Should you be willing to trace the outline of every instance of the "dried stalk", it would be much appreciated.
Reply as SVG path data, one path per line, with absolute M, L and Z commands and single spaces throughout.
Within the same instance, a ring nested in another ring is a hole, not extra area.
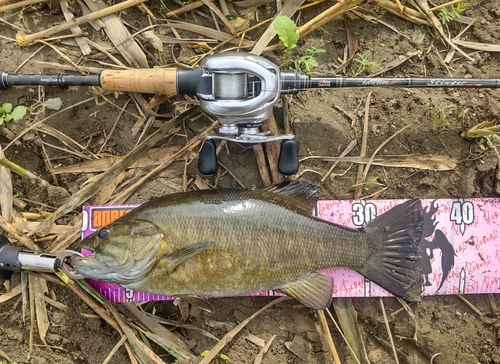
M 21 32 L 16 36 L 16 40 L 20 46 L 29 46 L 42 39 L 47 38 L 59 32 L 70 29 L 72 27 L 86 23 L 128 8 L 137 5 L 146 1 L 147 0 L 128 0 L 109 7 L 100 11 L 83 16 L 75 19 L 75 21 L 63 23 L 57 26 L 29 35 Z
M 23 235 L 19 234 L 15 226 L 12 224 L 8 222 L 0 215 L 0 227 L 27 248 L 34 251 L 38 251 L 40 250 L 38 246 L 33 243 L 30 239 Z
M 25 7 L 25 6 L 29 6 L 34 4 L 46 2 L 46 0 L 24 0 L 26 1 L 21 1 L 8 5 L 7 5 L 0 7 L 0 13 Z M 0 5 L 4 4 L 0 1 Z
M 342 14 L 356 7 L 361 5 L 368 0 L 342 0 L 322 13 L 312 19 L 305 24 L 298 28 L 299 33 L 301 38 L 304 38 L 305 36 L 318 29 L 330 21 L 336 18 Z
M 130 65 L 136 68 L 148 68 L 148 62 L 145 54 L 130 33 L 121 20 L 113 13 L 101 18 L 105 26 L 104 29 L 107 35 L 115 47 Z M 107 5 L 101 0 L 85 0 L 87 5 L 91 11 L 97 12 L 100 11 L 105 11 Z
M 1 214 L 6 221 L 12 221 L 13 201 L 13 191 L 11 175 L 9 171 L 4 167 L 0 167 L 0 208 Z M 2 148 L 0 144 L 0 161 L 5 157 Z
M 47 188 L 47 187 L 51 185 L 46 181 L 20 166 L 5 158 L 0 158 L 0 165 L 3 166 L 20 175 L 31 180 L 37 181 L 41 187 Z
M 323 310 L 317 310 L 318 317 L 320 318 L 320 321 L 323 333 L 326 337 L 327 342 L 331 352 L 333 360 L 336 364 L 341 364 L 340 358 L 339 357 L 334 343 L 332 339 L 330 331 L 328 325 L 326 321 L 326 318 Z
M 402 12 L 400 9 L 395 3 L 390 0 L 373 0 L 372 4 L 380 7 L 401 18 L 410 22 L 417 24 L 429 26 L 431 25 L 425 16 L 425 15 L 420 12 L 405 6 Z
M 399 168 L 413 168 L 425 170 L 442 171 L 454 170 L 457 164 L 457 159 L 444 155 L 422 155 L 410 154 L 408 155 L 383 155 L 375 157 L 371 164 L 379 166 Z M 300 159 L 302 161 L 310 159 L 314 159 L 322 161 L 329 161 L 366 164 L 371 160 L 367 157 L 358 157 L 356 156 L 350 157 L 308 156 Z
M 365 157 L 367 148 L 368 131 L 369 109 L 370 102 L 372 91 L 370 91 L 367 96 L 365 104 L 365 110 L 363 128 L 362 139 L 361 144 L 360 157 Z M 362 189 L 362 185 L 364 181 L 364 167 L 359 164 L 356 181 L 356 186 L 354 194 L 354 198 L 357 199 L 361 196 Z

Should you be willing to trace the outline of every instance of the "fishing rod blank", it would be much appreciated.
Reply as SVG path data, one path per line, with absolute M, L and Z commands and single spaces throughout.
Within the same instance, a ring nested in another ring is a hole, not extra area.
M 63 74 L 41 75 L 12 74 L 0 70 L 0 91 L 12 86 L 25 85 L 56 86 L 64 89 L 69 86 L 99 86 L 109 91 L 119 91 L 174 95 L 178 94 L 191 95 L 197 95 L 197 90 L 203 72 L 202 68 L 189 69 L 177 68 L 162 68 L 158 69 L 104 70 L 100 75 L 69 75 Z M 296 71 L 281 71 L 279 77 L 279 81 L 282 93 L 295 93 L 311 89 L 382 87 L 395 88 L 399 87 L 410 88 L 500 88 L 500 79 L 450 78 L 360 78 L 338 77 L 311 77 Z M 247 78 L 240 77 L 241 72 L 230 72 L 224 71 L 219 74 L 216 70 L 206 70 L 213 73 L 212 87 L 218 84 L 221 95 L 238 95 L 242 100 L 248 96 L 240 92 L 232 93 L 238 88 L 247 88 L 249 84 L 255 89 L 256 85 L 262 82 L 261 74 L 248 74 Z M 261 89 L 259 84 L 256 89 Z

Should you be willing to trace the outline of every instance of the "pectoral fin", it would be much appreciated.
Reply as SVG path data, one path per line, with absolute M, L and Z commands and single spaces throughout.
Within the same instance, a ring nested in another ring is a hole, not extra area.
M 280 289 L 281 292 L 296 299 L 303 304 L 308 307 L 320 310 L 327 308 L 331 302 L 333 290 L 333 277 L 319 273 L 312 273 L 307 276 L 299 280 L 290 283 Z
M 170 254 L 163 257 L 163 260 L 166 261 L 166 268 L 168 274 L 172 273 L 177 266 L 185 261 L 190 258 L 206 250 L 215 246 L 215 241 L 202 241 L 197 243 L 191 244 L 177 250 Z
M 213 307 L 210 303 L 210 302 L 205 299 L 201 298 L 202 297 L 183 295 L 179 295 L 178 297 L 182 300 L 193 305 L 197 306 L 203 310 L 207 312 L 212 313 L 213 311 Z

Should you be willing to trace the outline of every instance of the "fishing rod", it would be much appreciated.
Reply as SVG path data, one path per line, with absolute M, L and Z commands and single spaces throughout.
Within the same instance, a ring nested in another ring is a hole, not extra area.
M 273 115 L 273 106 L 281 94 L 294 94 L 304 90 L 317 89 L 372 87 L 439 88 L 500 88 L 500 79 L 446 78 L 360 78 L 338 77 L 312 77 L 297 71 L 283 71 L 276 65 L 266 58 L 252 54 L 237 52 L 228 52 L 205 57 L 198 68 L 165 68 L 122 70 L 105 70 L 98 75 L 33 75 L 11 74 L 0 70 L 0 90 L 17 85 L 36 85 L 65 87 L 72 86 L 99 86 L 106 90 L 158 94 L 198 96 L 203 111 L 217 118 L 220 125 L 218 135 L 208 135 L 200 153 L 198 166 L 201 173 L 209 175 L 215 173 L 217 169 L 216 147 L 214 139 L 222 139 L 238 143 L 245 146 L 272 141 L 282 141 L 278 166 L 279 171 L 286 175 L 296 174 L 298 167 L 298 148 L 293 134 L 273 135 L 259 131 L 263 121 Z

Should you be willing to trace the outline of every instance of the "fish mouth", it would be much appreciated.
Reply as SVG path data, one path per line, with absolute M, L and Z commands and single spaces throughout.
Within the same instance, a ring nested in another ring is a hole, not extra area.
M 84 256 L 73 256 L 70 260 L 72 266 L 77 273 L 87 278 L 125 285 L 132 284 L 146 277 L 156 263 L 156 254 L 149 254 L 142 259 L 135 259 L 130 256 L 120 264 L 116 264 L 113 258 L 101 253 L 97 254 L 95 250 L 86 246 L 82 246 L 81 251 Z

